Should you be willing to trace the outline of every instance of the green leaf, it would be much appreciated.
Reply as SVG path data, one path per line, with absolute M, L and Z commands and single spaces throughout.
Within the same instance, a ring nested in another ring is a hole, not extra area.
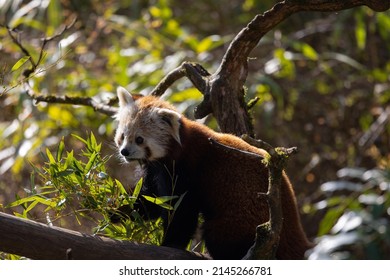
M 65 163 L 65 167 L 67 167 L 71 166 L 74 160 L 73 151 L 73 149 L 71 152 L 67 152 L 67 155 Z
M 90 157 L 89 161 L 88 162 L 85 167 L 85 171 L 83 172 L 88 173 L 90 171 L 98 155 L 98 153 L 94 151 Z
M 164 208 L 168 210 L 174 210 L 174 209 L 171 205 L 166 203 L 176 198 L 178 198 L 178 196 L 170 196 L 154 197 L 143 195 L 143 196 L 146 200 L 151 202 Z
M 48 8 L 48 15 L 49 21 L 48 30 L 49 36 L 53 35 L 55 31 L 55 29 L 59 27 L 62 22 L 62 16 L 61 5 L 59 0 L 51 0 L 49 5 Z
M 88 145 L 88 141 L 79 136 L 75 134 L 71 134 L 71 135 L 80 141 L 87 145 Z
M 30 196 L 28 197 L 19 199 L 7 205 L 7 207 L 13 207 L 18 206 L 27 202 L 29 202 L 33 201 L 35 196 Z
M 82 165 L 78 160 L 74 158 L 72 164 L 73 167 L 79 172 L 83 174 L 84 174 L 84 169 Z
M 137 183 L 135 188 L 133 192 L 133 197 L 138 198 L 138 196 L 141 190 L 143 183 L 143 178 L 141 178 Z
M 46 148 L 46 153 L 48 157 L 50 165 L 51 164 L 55 164 L 56 162 L 52 154 L 48 148 Z
M 200 41 L 196 46 L 196 51 L 197 53 L 201 53 L 206 51 L 210 51 L 218 46 L 223 44 L 223 41 L 220 36 L 214 35 L 210 36 L 209 36 Z
M 30 187 L 33 192 L 35 188 L 35 172 L 31 172 L 30 177 Z
M 60 161 L 62 157 L 65 146 L 64 143 L 64 139 L 63 137 L 59 144 L 57 151 L 57 156 L 56 154 L 57 162 L 61 162 Z
M 356 23 L 355 34 L 357 45 L 360 50 L 362 50 L 365 48 L 366 42 L 367 33 L 366 30 L 364 15 L 361 13 L 357 13 L 355 17 Z
M 180 204 L 184 197 L 187 193 L 186 191 L 185 193 L 183 193 L 175 204 L 174 206 L 174 210 L 178 210 L 177 209 L 180 205 Z
M 121 195 L 122 194 L 127 194 L 127 192 L 123 185 L 119 180 L 115 179 L 116 184 L 118 187 Z
M 37 201 L 37 202 L 51 207 L 55 207 L 56 203 L 52 201 L 49 199 L 34 195 L 35 196 L 31 196 L 24 198 L 18 200 L 13 202 L 6 207 L 14 207 L 28 202 L 32 202 Z
M 74 169 L 69 169 L 71 168 L 64 170 L 57 173 L 55 175 L 56 178 L 60 177 L 64 177 L 69 176 L 69 175 L 74 173 L 75 172 Z
M 24 215 L 28 215 L 26 214 L 35 207 L 39 202 L 38 200 L 34 200 L 34 202 L 33 200 L 31 204 L 30 202 L 30 204 L 24 211 Z
M 89 146 L 88 144 L 88 148 L 91 150 L 94 150 L 95 151 L 97 146 L 97 142 L 95 137 L 92 131 L 88 140 Z
M 304 56 L 312 60 L 318 60 L 318 54 L 311 46 L 307 44 L 303 44 L 302 47 L 302 52 Z
M 11 73 L 12 72 L 17 70 L 25 64 L 30 58 L 30 56 L 25 56 L 23 57 L 16 62 L 11 69 Z
M 334 207 L 336 208 L 329 209 L 326 214 L 324 218 L 322 220 L 319 226 L 318 236 L 321 236 L 328 233 L 336 223 L 338 220 L 343 214 L 345 210 L 345 207 Z

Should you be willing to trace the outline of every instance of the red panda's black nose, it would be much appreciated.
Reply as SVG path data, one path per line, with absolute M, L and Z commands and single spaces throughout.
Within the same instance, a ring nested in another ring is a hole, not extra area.
M 125 148 L 120 151 L 121 155 L 125 156 L 125 157 L 130 155 L 129 151 Z

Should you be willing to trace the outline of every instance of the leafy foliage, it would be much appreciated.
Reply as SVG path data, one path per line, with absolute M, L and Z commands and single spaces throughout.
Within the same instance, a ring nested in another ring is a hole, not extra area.
M 319 236 L 318 244 L 308 257 L 312 259 L 387 259 L 390 253 L 390 223 L 388 217 L 390 210 L 390 169 L 376 169 L 366 170 L 362 168 L 343 168 L 336 173 L 341 180 L 328 182 L 320 186 L 326 197 L 326 198 L 318 202 L 315 208 L 318 210 L 326 208 L 327 212 L 319 227 Z
M 44 207 L 46 222 L 51 224 L 56 220 L 70 215 L 76 219 L 80 225 L 80 218 L 86 218 L 96 223 L 95 233 L 105 235 L 119 239 L 126 239 L 159 244 L 161 237 L 160 221 L 146 222 L 134 211 L 131 215 L 133 219 L 124 220 L 119 224 L 112 224 L 110 218 L 117 209 L 126 205 L 133 209 L 143 181 L 139 181 L 131 197 L 119 180 L 114 179 L 107 174 L 105 167 L 108 157 L 101 158 L 101 145 L 96 142 L 95 136 L 92 132 L 87 139 L 74 135 L 80 142 L 84 143 L 85 147 L 78 158 L 74 155 L 74 151 L 65 151 L 64 140 L 60 141 L 56 154 L 54 156 L 47 148 L 46 153 L 41 155 L 45 158 L 45 166 L 41 169 L 34 168 L 31 178 L 31 184 L 29 189 L 25 189 L 27 196 L 18 199 L 7 206 L 10 207 L 22 206 L 22 213 L 13 212 L 18 216 L 28 218 L 32 210 L 40 205 Z M 39 181 L 44 183 L 36 183 L 36 176 L 39 176 Z

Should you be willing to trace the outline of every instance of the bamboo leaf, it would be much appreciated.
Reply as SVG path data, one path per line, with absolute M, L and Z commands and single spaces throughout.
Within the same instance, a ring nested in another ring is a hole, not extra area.
M 31 202 L 31 201 L 35 200 L 35 196 L 30 196 L 28 197 L 19 199 L 7 205 L 7 207 L 13 207 L 18 206 L 27 202 Z
M 27 213 L 35 207 L 39 202 L 38 200 L 34 200 L 34 202 L 33 200 L 31 204 L 30 202 L 30 205 L 25 209 L 23 214 L 26 215 L 27 215 Z
M 154 197 L 143 195 L 143 196 L 146 200 L 151 202 L 164 208 L 168 210 L 174 210 L 174 209 L 171 204 L 166 203 L 176 198 L 178 198 L 178 196 L 170 196 Z
M 25 56 L 21 58 L 13 65 L 12 69 L 11 67 L 11 72 L 15 71 L 17 70 L 25 64 L 30 58 L 30 56 Z
M 57 173 L 56 173 L 55 177 L 57 178 L 58 177 L 64 177 L 69 176 L 69 175 L 74 173 L 75 172 L 74 169 L 69 169 L 71 168 L 64 170 Z
M 180 205 L 180 204 L 184 197 L 187 193 L 186 191 L 185 193 L 183 193 L 175 204 L 174 206 L 174 210 L 178 210 L 177 209 Z
M 48 157 L 50 165 L 51 164 L 55 164 L 56 162 L 52 154 L 48 148 L 46 148 L 46 153 Z
M 80 141 L 87 145 L 88 145 L 88 144 L 87 140 L 86 140 L 79 136 L 75 134 L 71 134 L 71 135 Z
M 322 220 L 319 226 L 318 235 L 319 236 L 329 233 L 329 232 L 336 223 L 339 218 L 341 217 L 345 210 L 345 207 L 336 207 L 327 211 L 326 215 L 325 216 Z
M 59 27 L 62 21 L 61 6 L 60 1 L 56 0 L 51 0 L 49 5 L 48 8 L 48 16 L 49 20 L 48 31 L 49 36 L 53 35 L 55 30 L 55 29 Z
M 133 197 L 138 198 L 138 196 L 142 187 L 143 183 L 143 178 L 141 178 L 138 182 L 133 192 Z
M 315 50 L 314 48 L 307 44 L 303 44 L 302 47 L 302 52 L 304 56 L 312 60 L 318 60 L 318 54 Z
M 88 143 L 88 148 L 91 150 L 96 150 L 97 144 L 96 138 L 93 133 L 94 132 L 91 132 Z
M 94 163 L 98 155 L 98 153 L 94 151 L 90 157 L 90 158 L 87 164 L 86 164 L 84 172 L 87 173 L 91 170 Z
M 196 46 L 196 51 L 197 53 L 201 53 L 207 51 L 209 51 L 223 44 L 223 41 L 221 37 L 217 35 L 211 35 L 213 36 L 209 36 L 200 41 Z
M 59 162 L 61 160 L 65 146 L 64 143 L 64 139 L 63 137 L 59 144 L 57 151 L 57 156 L 56 154 L 57 162 Z

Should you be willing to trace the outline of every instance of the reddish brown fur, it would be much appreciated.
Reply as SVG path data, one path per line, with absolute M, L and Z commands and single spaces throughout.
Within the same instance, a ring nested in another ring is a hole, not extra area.
M 185 159 L 200 178 L 198 186 L 205 204 L 208 208 L 205 214 L 205 221 L 204 228 L 205 234 L 204 238 L 213 244 L 213 246 L 221 248 L 226 247 L 226 243 L 252 246 L 254 239 L 256 226 L 269 220 L 268 206 L 264 199 L 258 198 L 257 193 L 261 192 L 265 193 L 268 189 L 268 170 L 260 161 L 244 160 L 239 156 L 235 157 L 212 145 L 208 139 L 212 138 L 221 143 L 241 150 L 253 152 L 263 156 L 267 153 L 250 145 L 241 139 L 233 135 L 217 133 L 207 127 L 182 117 L 181 139 L 182 147 L 177 147 L 176 156 Z M 288 177 L 284 174 L 282 186 L 282 206 L 284 219 L 277 258 L 282 259 L 302 259 L 306 250 L 311 247 L 302 228 L 293 189 Z M 226 250 L 233 250 L 232 246 Z
M 169 148 L 165 157 L 158 160 L 165 166 L 175 166 L 178 178 L 176 189 L 179 195 L 187 193 L 173 221 L 167 228 L 166 240 L 165 245 L 181 247 L 186 244 L 196 225 L 198 211 L 204 215 L 203 236 L 207 247 L 214 258 L 241 258 L 254 242 L 256 226 L 269 220 L 268 206 L 264 198 L 259 198 L 258 193 L 268 191 L 268 170 L 260 160 L 246 159 L 240 153 L 227 153 L 210 142 L 211 138 L 222 144 L 246 151 L 256 153 L 264 157 L 266 152 L 250 145 L 238 137 L 228 134 L 218 133 L 203 125 L 181 116 L 179 132 L 181 145 L 172 139 L 167 139 Z M 277 256 L 278 259 L 302 259 L 306 250 L 311 247 L 302 228 L 293 189 L 288 177 L 284 174 L 281 192 L 281 200 L 284 218 Z M 144 181 L 151 183 L 151 188 L 156 188 L 156 178 L 153 172 L 160 176 L 157 189 L 166 188 L 167 182 L 166 167 L 159 169 L 158 165 L 148 165 L 146 171 L 152 177 Z M 175 110 L 172 105 L 153 97 L 137 99 L 137 108 L 144 110 L 156 108 L 163 108 Z M 180 234 L 185 235 L 183 239 L 179 240 Z M 155 130 L 156 138 L 159 132 Z

